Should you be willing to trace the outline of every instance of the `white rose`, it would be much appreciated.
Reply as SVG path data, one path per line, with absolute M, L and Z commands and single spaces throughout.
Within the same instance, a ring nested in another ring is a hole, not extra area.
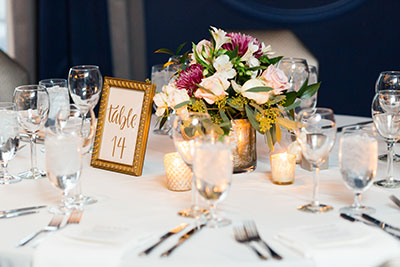
M 169 92 L 167 102 L 168 100 L 168 105 L 173 108 L 177 105 L 190 100 L 190 98 L 186 90 L 180 89 L 176 89 L 175 87 L 175 89 Z
M 227 43 L 232 39 L 229 37 L 225 35 L 228 34 L 224 31 L 211 26 L 212 31 L 211 33 L 213 38 L 215 42 L 215 50 L 217 50 L 221 48 L 223 44 Z
M 218 100 L 222 99 L 227 94 L 226 90 L 230 87 L 230 83 L 226 78 L 226 77 L 219 75 L 217 73 L 207 78 L 204 78 L 199 85 L 207 89 L 213 93 L 213 94 L 207 92 L 202 90 L 201 88 L 197 89 L 195 93 L 195 97 L 199 98 L 203 98 L 207 103 L 212 104 L 213 104 Z
M 235 77 L 236 75 L 236 71 L 237 70 L 233 69 L 233 65 L 230 61 L 230 60 L 229 56 L 225 55 L 219 55 L 214 61 L 213 65 L 219 75 L 226 77 L 227 79 L 231 79 Z
M 266 103 L 269 99 L 270 95 L 274 92 L 273 91 L 265 92 L 247 92 L 249 89 L 257 87 L 265 87 L 266 85 L 262 80 L 258 79 L 250 79 L 244 83 L 241 89 L 241 92 L 243 96 L 249 99 L 253 100 L 258 104 L 262 104 Z

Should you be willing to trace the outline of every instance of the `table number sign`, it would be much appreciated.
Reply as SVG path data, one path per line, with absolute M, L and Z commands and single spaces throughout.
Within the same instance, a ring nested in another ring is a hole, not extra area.
M 139 176 L 141 175 L 142 171 L 152 111 L 152 101 L 156 87 L 150 83 L 138 82 L 127 80 L 105 77 L 95 138 L 91 162 L 91 166 L 108 170 Z

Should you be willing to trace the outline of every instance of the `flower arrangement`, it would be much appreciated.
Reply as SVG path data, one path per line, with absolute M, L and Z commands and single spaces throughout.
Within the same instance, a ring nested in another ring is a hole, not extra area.
M 319 84 L 307 85 L 307 80 L 299 91 L 288 92 L 289 86 L 288 79 L 283 72 L 275 66 L 282 57 L 272 57 L 271 47 L 251 36 L 239 33 L 227 33 L 223 30 L 211 27 L 211 40 L 202 40 L 196 44 L 192 43 L 192 51 L 184 54 L 179 58 L 180 68 L 168 85 L 164 86 L 161 92 L 155 95 L 154 102 L 157 106 L 156 115 L 161 117 L 160 128 L 173 111 L 180 115 L 190 112 L 204 112 L 210 115 L 215 125 L 226 134 L 230 132 L 232 119 L 248 119 L 254 129 L 266 136 L 267 143 L 272 151 L 275 143 L 280 141 L 281 135 L 281 127 L 291 130 L 298 126 L 294 119 L 294 108 L 300 104 L 300 100 L 313 96 L 319 88 Z M 171 53 L 166 49 L 160 49 L 155 52 Z

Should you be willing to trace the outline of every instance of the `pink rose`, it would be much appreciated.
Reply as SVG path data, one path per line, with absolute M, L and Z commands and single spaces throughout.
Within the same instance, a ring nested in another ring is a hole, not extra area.
M 211 56 L 212 43 L 210 41 L 203 39 L 205 40 L 201 40 L 196 46 L 196 52 L 200 59 L 207 63 L 211 63 L 209 59 Z M 193 56 L 194 58 L 194 55 Z
M 261 75 L 261 79 L 265 81 L 268 87 L 274 88 L 274 92 L 276 95 L 281 93 L 283 90 L 287 90 L 290 86 L 288 82 L 288 79 L 282 70 L 276 68 L 271 64 Z
M 226 91 L 230 85 L 230 82 L 223 76 L 216 73 L 208 78 L 204 78 L 200 84 L 203 87 L 207 89 L 213 93 L 213 94 L 210 93 L 205 91 L 200 88 L 197 89 L 194 95 L 198 98 L 202 98 L 209 104 L 213 104 L 217 101 L 224 98 L 224 96 L 228 94 L 227 93 Z

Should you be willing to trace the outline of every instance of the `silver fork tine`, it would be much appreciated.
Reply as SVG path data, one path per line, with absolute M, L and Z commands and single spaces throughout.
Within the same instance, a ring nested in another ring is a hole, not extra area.
M 53 217 L 47 226 L 31 234 L 20 241 L 18 242 L 17 247 L 23 246 L 25 245 L 35 238 L 40 234 L 45 232 L 49 232 L 58 230 L 60 228 L 62 221 L 63 223 L 64 216 L 62 215 L 54 215 Z
M 67 224 L 79 224 L 82 216 L 83 212 L 82 210 L 73 210 L 68 219 Z
M 265 260 L 269 259 L 268 258 L 258 251 L 255 247 L 250 244 L 250 241 L 246 235 L 245 230 L 244 232 L 244 227 L 239 227 L 237 226 L 233 228 L 234 232 L 235 240 L 240 243 L 244 244 L 251 248 L 257 255 L 260 259 Z
M 244 229 L 250 240 L 255 241 L 259 243 L 264 245 L 274 259 L 281 260 L 282 258 L 279 254 L 274 251 L 260 236 L 255 223 L 254 221 L 246 221 L 244 224 Z

